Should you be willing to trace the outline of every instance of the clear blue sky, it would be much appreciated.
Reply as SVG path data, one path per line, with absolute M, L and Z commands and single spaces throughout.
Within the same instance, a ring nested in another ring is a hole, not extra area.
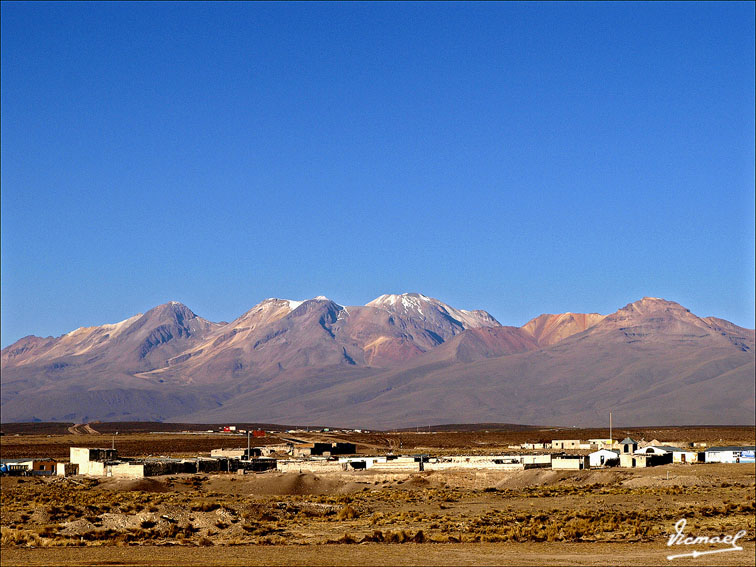
M 231 320 L 267 296 L 302 299 L 324 294 L 342 304 L 362 304 L 383 293 L 422 292 L 461 308 L 484 308 L 505 324 L 520 325 L 543 312 L 610 312 L 647 294 L 678 301 L 700 316 L 714 315 L 754 327 L 754 4 L 481 3 L 269 4 L 247 3 L 2 3 L 2 346 L 28 334 L 59 335 L 78 327 L 118 321 L 169 300 L 180 300 L 206 319 Z

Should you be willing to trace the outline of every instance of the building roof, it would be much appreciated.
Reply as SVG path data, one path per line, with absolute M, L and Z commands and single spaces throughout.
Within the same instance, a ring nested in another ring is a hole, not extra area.
M 586 455 L 556 455 L 552 458 L 557 459 L 581 459 L 586 458 Z
M 620 444 L 637 444 L 637 441 L 636 441 L 631 438 L 627 437 L 622 441 L 621 440 Z
M 48 457 L 28 457 L 26 458 L 4 459 L 0 459 L 0 463 L 5 464 L 12 464 L 25 463 L 37 461 L 56 461 L 55 459 Z
M 664 450 L 668 452 L 696 452 L 689 449 L 686 449 L 675 446 L 663 445 L 653 445 L 652 448 L 655 448 Z
M 735 451 L 752 451 L 756 450 L 756 446 L 731 446 L 711 447 L 706 449 L 705 452 L 712 452 Z

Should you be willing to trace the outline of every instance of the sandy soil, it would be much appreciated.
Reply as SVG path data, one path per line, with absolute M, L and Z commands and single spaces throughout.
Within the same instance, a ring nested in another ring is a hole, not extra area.
M 458 544 L 411 544 L 390 546 L 377 544 L 368 544 L 356 546 L 338 545 L 310 546 L 247 546 L 194 548 L 141 546 L 135 547 L 111 547 L 44 549 L 3 549 L 1 565 L 156 565 L 430 565 L 636 565 L 640 566 L 663 565 L 674 566 L 697 565 L 754 565 L 754 543 L 746 543 L 744 550 L 700 557 L 668 560 L 669 548 L 662 542 L 647 544 Z
M 398 473 L 363 471 L 310 474 L 268 472 L 241 476 L 228 474 L 178 475 L 137 480 L 115 479 L 3 478 L 0 482 L 1 565 L 355 565 L 544 565 L 753 565 L 756 534 L 756 467 L 752 464 L 667 465 L 648 469 L 486 471 Z M 666 541 L 676 521 L 684 516 L 691 535 L 722 535 L 747 530 L 743 551 L 668 561 Z M 170 455 L 206 447 L 235 445 L 217 437 L 134 434 L 116 441 L 145 454 L 159 444 Z M 64 454 L 70 444 L 109 445 L 96 435 L 1 437 L 2 452 L 36 452 L 51 447 Z M 401 442 L 459 452 L 473 438 L 402 432 Z M 397 444 L 392 433 L 358 438 L 363 447 Z M 480 433 L 475 439 L 491 451 L 502 450 L 501 439 Z M 747 443 L 753 428 L 731 429 L 729 433 Z

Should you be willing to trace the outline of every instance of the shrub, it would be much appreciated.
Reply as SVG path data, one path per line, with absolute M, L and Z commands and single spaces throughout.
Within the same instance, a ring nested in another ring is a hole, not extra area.
M 216 510 L 221 507 L 218 503 L 214 502 L 203 502 L 192 506 L 191 510 L 193 511 L 208 512 Z
M 347 504 L 346 506 L 342 507 L 336 516 L 338 520 L 353 519 L 358 517 L 359 515 L 357 511 L 351 505 Z
M 337 543 L 348 544 L 352 544 L 357 543 L 355 539 L 351 534 L 347 533 L 345 533 L 343 537 L 338 540 L 337 539 Z

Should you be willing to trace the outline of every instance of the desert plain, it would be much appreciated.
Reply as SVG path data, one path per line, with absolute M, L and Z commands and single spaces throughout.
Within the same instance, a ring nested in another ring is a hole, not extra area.
M 673 464 L 641 469 L 614 468 L 571 471 L 564 470 L 376 472 L 370 470 L 321 473 L 186 474 L 135 479 L 70 477 L 2 477 L 1 486 L 2 565 L 535 565 L 753 565 L 756 530 L 756 470 L 753 464 Z M 3 426 L 0 449 L 3 458 L 45 456 L 65 460 L 69 447 L 117 447 L 121 456 L 197 456 L 216 448 L 246 445 L 246 437 L 203 433 L 151 432 L 135 426 L 99 424 L 94 434 L 58 426 Z M 560 438 L 595 438 L 607 435 L 604 430 L 516 428 L 356 433 L 298 432 L 303 440 L 352 441 L 362 454 L 511 454 L 510 444 Z M 614 438 L 656 439 L 666 442 L 704 442 L 711 445 L 754 444 L 754 427 L 676 427 L 672 428 L 617 428 Z M 745 531 L 738 541 L 743 550 L 669 559 L 670 555 L 721 549 L 722 545 L 666 545 L 680 519 L 686 519 L 685 534 L 723 537 Z M 252 441 L 258 445 L 278 442 L 274 433 Z

